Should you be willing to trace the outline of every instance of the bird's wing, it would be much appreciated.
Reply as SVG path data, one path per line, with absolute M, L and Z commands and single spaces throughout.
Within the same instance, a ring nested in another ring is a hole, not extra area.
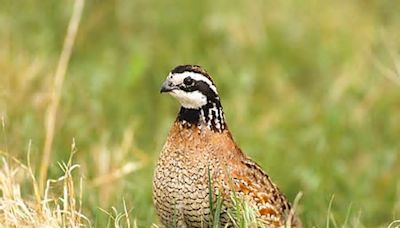
M 263 220 L 267 221 L 269 224 L 277 226 L 281 224 L 283 225 L 290 210 L 290 205 L 286 198 L 275 184 L 271 180 L 267 174 L 260 168 L 260 166 L 247 157 L 244 157 L 231 172 L 231 181 L 234 186 L 236 192 L 240 195 L 244 196 L 244 199 L 249 200 L 255 208 Z

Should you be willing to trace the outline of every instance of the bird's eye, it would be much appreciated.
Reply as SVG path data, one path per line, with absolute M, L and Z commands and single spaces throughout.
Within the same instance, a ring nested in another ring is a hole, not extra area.
M 184 82 L 185 85 L 189 85 L 193 84 L 193 79 L 190 77 L 186 77 L 183 82 Z

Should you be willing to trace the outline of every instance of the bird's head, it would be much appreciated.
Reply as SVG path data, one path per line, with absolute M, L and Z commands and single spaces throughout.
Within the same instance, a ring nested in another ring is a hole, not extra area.
M 179 101 L 183 108 L 190 109 L 199 109 L 209 103 L 219 103 L 219 98 L 216 87 L 208 73 L 203 69 L 199 66 L 195 65 L 181 65 L 176 67 L 171 71 L 162 85 L 160 92 L 163 93 L 168 93 L 174 97 Z

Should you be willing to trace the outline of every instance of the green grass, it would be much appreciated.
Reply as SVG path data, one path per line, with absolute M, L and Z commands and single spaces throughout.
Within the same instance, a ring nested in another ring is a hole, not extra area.
M 158 224 L 151 198 L 151 180 L 155 162 L 163 144 L 168 130 L 178 111 L 178 102 L 167 96 L 161 96 L 158 91 L 169 70 L 178 64 L 191 63 L 203 65 L 213 77 L 217 85 L 230 129 L 242 149 L 261 165 L 292 201 L 300 190 L 304 193 L 298 205 L 304 227 L 386 227 L 400 216 L 400 140 L 400 29 L 400 5 L 391 0 L 347 1 L 251 1 L 210 1 L 192 2 L 180 0 L 173 2 L 136 0 L 115 1 L 87 1 L 64 84 L 57 119 L 54 145 L 49 173 L 50 179 L 63 175 L 56 162 L 69 160 L 71 141 L 75 138 L 77 149 L 74 162 L 79 164 L 83 177 L 83 212 L 95 226 L 103 227 L 111 218 L 100 209 L 124 212 L 124 200 L 133 225 L 135 218 L 139 227 L 148 227 L 154 223 Z M 50 97 L 51 80 L 55 71 L 72 8 L 73 1 L 22 1 L 0 0 L 0 115 L 4 120 L 0 141 L 0 150 L 26 163 L 28 143 L 31 139 L 31 164 L 36 176 L 39 170 L 45 135 L 45 115 Z M 22 182 L 22 194 L 34 197 L 32 186 Z

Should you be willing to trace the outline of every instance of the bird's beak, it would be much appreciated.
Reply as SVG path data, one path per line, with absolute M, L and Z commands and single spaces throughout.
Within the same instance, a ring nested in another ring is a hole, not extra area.
M 160 91 L 160 93 L 170 92 L 175 89 L 176 89 L 176 85 L 175 87 L 172 82 L 169 82 L 171 81 L 167 78 L 162 85 Z

